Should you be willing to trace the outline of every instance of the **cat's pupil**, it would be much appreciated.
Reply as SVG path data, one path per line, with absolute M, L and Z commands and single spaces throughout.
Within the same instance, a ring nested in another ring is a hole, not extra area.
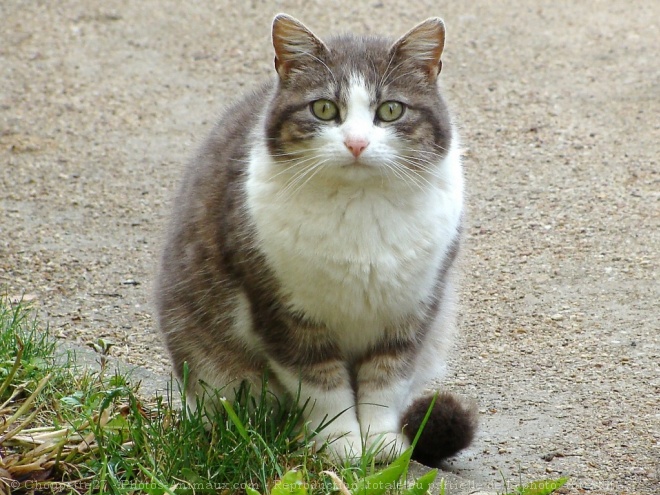
M 335 118 L 338 113 L 338 109 L 335 103 L 329 100 L 323 99 L 312 102 L 311 106 L 311 110 L 314 116 L 321 120 L 331 120 Z
M 377 113 L 377 117 L 381 120 L 387 122 L 391 122 L 396 120 L 400 118 L 403 114 L 404 108 L 404 104 L 394 101 L 388 101 L 379 106 Z

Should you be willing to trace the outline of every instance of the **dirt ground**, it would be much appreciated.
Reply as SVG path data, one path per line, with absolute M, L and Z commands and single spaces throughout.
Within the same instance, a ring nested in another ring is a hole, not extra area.
M 0 292 L 31 298 L 57 337 L 82 344 L 100 337 L 115 341 L 114 356 L 164 375 L 170 369 L 151 317 L 150 292 L 165 219 L 180 170 L 221 109 L 242 90 L 273 74 L 269 33 L 272 16 L 281 10 L 300 18 L 321 36 L 342 31 L 399 35 L 429 15 L 441 15 L 449 28 L 441 83 L 459 122 L 466 153 L 465 168 L 469 194 L 469 229 L 462 260 L 461 333 L 447 387 L 478 401 L 482 428 L 473 446 L 445 466 L 466 480 L 466 487 L 449 487 L 449 494 L 502 489 L 502 478 L 510 483 L 568 475 L 567 493 L 614 494 L 660 494 L 660 299 L 658 278 L 660 222 L 660 1 L 624 0 L 566 2 L 519 0 L 457 2 L 415 1 L 189 1 L 3 0 L 0 4 Z

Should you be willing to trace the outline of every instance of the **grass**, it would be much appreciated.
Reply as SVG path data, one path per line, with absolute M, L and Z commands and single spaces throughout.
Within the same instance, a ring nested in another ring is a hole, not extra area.
M 404 483 L 410 459 L 410 450 L 386 467 L 374 465 L 373 455 L 366 454 L 357 465 L 336 465 L 321 452 L 313 453 L 309 434 L 300 431 L 303 406 L 294 412 L 263 396 L 252 400 L 244 389 L 237 400 L 231 403 L 218 397 L 222 409 L 208 416 L 199 403 L 194 413 L 182 396 L 182 407 L 176 407 L 172 398 L 180 396 L 179 390 L 170 390 L 166 397 L 144 398 L 139 395 L 138 384 L 131 383 L 130 375 L 111 370 L 106 359 L 110 346 L 99 340 L 94 346 L 99 353 L 99 366 L 94 370 L 77 368 L 72 358 L 57 361 L 55 344 L 43 327 L 31 317 L 29 309 L 0 298 L 0 495 L 23 493 L 116 494 L 172 494 L 235 493 L 283 495 L 296 494 L 339 493 L 343 495 L 394 493 L 413 495 L 427 493 L 438 473 L 433 470 L 411 483 Z M 540 486 L 518 488 L 513 494 L 542 495 L 550 493 L 566 480 L 543 484 L 545 491 L 536 490 Z M 435 493 L 444 493 L 444 486 L 436 484 Z

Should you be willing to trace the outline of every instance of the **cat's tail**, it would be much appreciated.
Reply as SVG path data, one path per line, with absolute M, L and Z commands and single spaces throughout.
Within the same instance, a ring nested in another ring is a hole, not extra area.
M 470 445 L 474 437 L 477 426 L 477 413 L 475 407 L 465 403 L 455 396 L 445 391 L 438 394 L 428 420 L 412 453 L 412 458 L 420 463 L 433 467 L 438 467 L 442 460 L 451 456 Z M 432 403 L 434 394 L 416 399 L 403 415 L 402 420 L 403 431 L 412 443 Z

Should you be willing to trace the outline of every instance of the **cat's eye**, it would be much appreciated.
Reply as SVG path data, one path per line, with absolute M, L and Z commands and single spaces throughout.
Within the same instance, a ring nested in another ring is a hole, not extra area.
M 394 101 L 386 101 L 379 106 L 377 110 L 376 114 L 379 120 L 386 122 L 391 122 L 396 120 L 400 118 L 403 114 L 404 110 L 404 106 L 402 103 Z
M 311 110 L 314 116 L 316 116 L 318 119 L 326 121 L 335 119 L 338 114 L 338 109 L 337 105 L 333 102 L 329 100 L 325 99 L 320 99 L 311 103 Z

